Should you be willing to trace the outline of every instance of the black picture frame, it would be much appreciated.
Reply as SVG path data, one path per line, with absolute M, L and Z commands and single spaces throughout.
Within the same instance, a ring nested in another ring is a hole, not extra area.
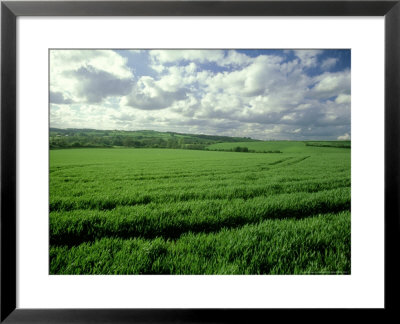
M 400 141 L 399 131 L 400 123 L 400 0 L 388 1 L 262 1 L 100 1 L 81 2 L 71 1 L 5 1 L 1 3 L 1 242 L 1 294 L 0 323 L 11 323 L 182 323 L 192 323 L 207 322 L 212 323 L 254 322 L 270 320 L 271 313 L 277 315 L 288 309 L 112 309 L 16 309 L 16 302 L 16 162 L 16 53 L 16 19 L 20 16 L 385 16 L 385 207 L 385 308 L 364 312 L 368 317 L 393 315 L 398 309 L 399 276 L 395 264 L 398 258 L 400 223 L 399 213 L 400 207 L 399 183 Z M 323 320 L 318 314 L 322 311 L 329 312 L 330 316 L 342 319 L 343 313 L 339 317 L 333 309 L 324 310 L 293 310 L 298 317 Z M 347 310 L 346 314 L 353 312 L 360 314 L 360 310 Z

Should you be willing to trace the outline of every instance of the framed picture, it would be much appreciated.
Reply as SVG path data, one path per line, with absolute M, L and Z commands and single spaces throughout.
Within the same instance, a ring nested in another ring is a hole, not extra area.
M 398 172 L 399 158 L 399 110 L 400 4 L 396 1 L 186 1 L 66 2 L 4 1 L 1 7 L 2 40 L 1 153 L 1 321 L 6 323 L 33 322 L 166 322 L 242 322 L 273 310 L 371 308 L 394 312 L 399 281 L 394 264 L 399 238 Z

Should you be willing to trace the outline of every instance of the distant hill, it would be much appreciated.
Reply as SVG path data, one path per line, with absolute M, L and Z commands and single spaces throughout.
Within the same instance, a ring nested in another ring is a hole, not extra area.
M 199 134 L 190 134 L 171 132 L 161 132 L 150 130 L 127 131 L 117 130 L 78 129 L 74 128 L 63 129 L 57 128 L 50 128 L 50 149 L 63 148 L 94 147 L 119 147 L 123 146 L 128 147 L 172 148 L 193 149 L 204 149 L 206 146 L 218 143 L 251 142 L 260 141 L 247 137 L 235 137 L 211 135 Z

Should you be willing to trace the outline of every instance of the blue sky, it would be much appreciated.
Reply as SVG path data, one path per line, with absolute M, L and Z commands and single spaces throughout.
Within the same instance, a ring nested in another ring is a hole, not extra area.
M 191 133 L 249 137 L 267 140 L 273 139 L 318 140 L 350 139 L 351 75 L 351 50 L 328 50 L 308 49 L 285 50 L 231 49 L 227 50 L 50 50 L 50 127 L 136 130 L 145 129 Z

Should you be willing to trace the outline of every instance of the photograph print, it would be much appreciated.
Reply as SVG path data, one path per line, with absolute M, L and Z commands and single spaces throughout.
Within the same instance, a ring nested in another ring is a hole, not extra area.
M 49 49 L 49 274 L 54 275 L 138 275 L 143 274 L 202 275 L 349 275 L 351 271 L 351 52 L 346 49 L 56 49 Z

